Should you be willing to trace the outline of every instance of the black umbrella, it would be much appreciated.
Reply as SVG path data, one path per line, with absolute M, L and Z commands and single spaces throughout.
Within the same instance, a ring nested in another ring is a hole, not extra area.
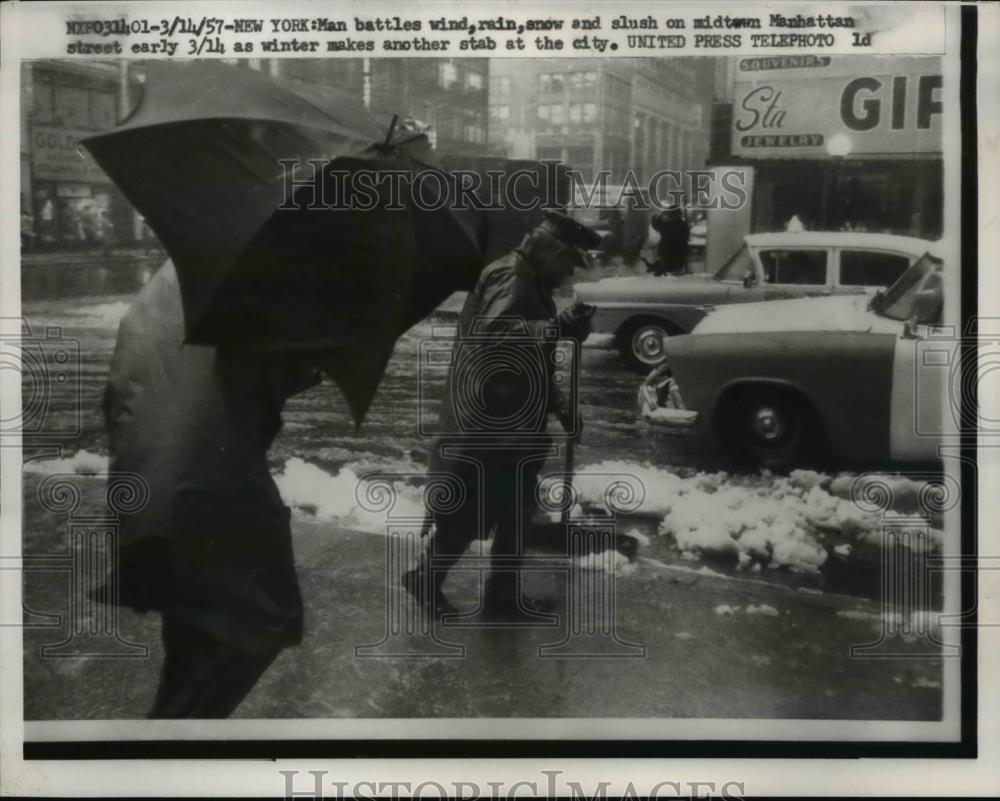
M 451 214 L 447 201 L 427 211 L 410 201 L 415 189 L 425 194 L 448 193 L 447 183 L 419 176 L 432 165 L 425 137 L 393 128 L 387 137 L 359 103 L 340 94 L 210 62 L 154 63 L 149 66 L 143 99 L 129 118 L 111 132 L 83 142 L 153 229 L 174 261 L 181 287 L 187 338 L 191 343 L 314 351 L 340 383 L 357 421 L 364 417 L 396 338 L 454 290 L 472 286 L 483 264 L 482 255 L 470 232 Z M 362 170 L 377 175 L 391 170 L 404 172 L 402 209 L 392 208 L 386 185 L 376 190 L 374 206 L 352 209 L 350 201 L 360 199 L 357 189 L 349 189 L 337 208 L 315 208 L 315 191 L 324 192 L 340 174 L 355 175 Z M 295 185 L 288 179 L 291 162 L 319 173 L 312 185 Z

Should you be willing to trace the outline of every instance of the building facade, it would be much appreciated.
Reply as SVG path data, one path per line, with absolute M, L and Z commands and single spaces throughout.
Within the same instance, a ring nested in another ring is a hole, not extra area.
M 27 250 L 57 250 L 125 245 L 151 240 L 152 236 L 134 210 L 80 143 L 86 137 L 109 130 L 127 115 L 141 96 L 144 74 L 142 62 L 114 61 L 51 60 L 22 64 L 21 145 L 21 218 L 22 246 Z M 416 118 L 431 126 L 429 134 L 440 152 L 458 156 L 485 155 L 487 144 L 489 60 L 432 58 L 374 59 L 341 59 L 228 59 L 234 67 L 261 70 L 271 75 L 337 87 L 363 100 L 376 120 L 389 126 L 394 115 Z
M 720 166 L 741 166 L 751 174 L 752 194 L 749 224 L 752 231 L 782 230 L 794 215 L 809 230 L 861 230 L 935 238 L 943 234 L 942 85 L 941 61 L 938 57 L 810 56 L 719 59 L 716 70 L 714 127 L 710 163 Z
M 134 214 L 126 200 L 79 142 L 86 137 L 110 129 L 131 107 L 130 103 L 141 87 L 139 75 L 126 69 L 124 62 L 37 61 L 22 63 L 21 144 L 21 189 L 22 239 L 29 249 L 68 249 L 108 245 L 135 238 Z
M 560 160 L 590 178 L 598 171 L 609 171 L 612 182 L 621 182 L 630 169 L 640 182 L 661 169 L 693 169 L 704 164 L 708 151 L 712 66 L 708 59 L 684 58 L 650 58 L 564 59 L 492 59 L 490 63 L 490 114 L 489 145 L 492 153 L 513 158 Z

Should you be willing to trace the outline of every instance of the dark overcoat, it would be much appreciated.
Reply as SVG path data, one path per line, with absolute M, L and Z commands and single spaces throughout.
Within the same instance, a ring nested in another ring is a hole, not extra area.
M 292 554 L 289 515 L 269 471 L 267 451 L 280 426 L 280 414 L 286 398 L 316 382 L 316 374 L 285 358 L 275 359 L 258 352 L 185 345 L 180 289 L 172 262 L 167 261 L 146 286 L 121 322 L 104 400 L 104 411 L 110 439 L 110 475 L 123 471 L 139 475 L 148 485 L 148 504 L 121 520 L 119 555 L 119 602 L 141 611 L 156 609 L 234 646 L 256 654 L 300 642 L 302 630 L 302 605 Z

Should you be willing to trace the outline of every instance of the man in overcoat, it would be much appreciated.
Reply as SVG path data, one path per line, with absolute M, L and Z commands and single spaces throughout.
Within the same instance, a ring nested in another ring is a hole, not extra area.
M 545 607 L 520 591 L 524 536 L 536 505 L 536 480 L 547 456 L 553 455 L 551 438 L 546 432 L 548 415 L 555 414 L 565 428 L 579 432 L 579 424 L 558 384 L 557 343 L 560 338 L 585 339 L 589 333 L 591 309 L 580 304 L 557 314 L 553 292 L 586 263 L 582 251 L 600 246 L 598 233 L 557 212 L 547 212 L 544 222 L 533 230 L 514 251 L 487 266 L 467 298 L 459 317 L 440 417 L 442 434 L 433 442 L 429 459 L 430 470 L 461 481 L 463 502 L 446 511 L 428 509 L 436 529 L 419 565 L 404 576 L 404 585 L 428 611 L 438 615 L 455 611 L 442 590 L 448 573 L 473 540 L 493 536 L 490 574 L 486 584 L 484 613 L 493 616 L 517 616 Z

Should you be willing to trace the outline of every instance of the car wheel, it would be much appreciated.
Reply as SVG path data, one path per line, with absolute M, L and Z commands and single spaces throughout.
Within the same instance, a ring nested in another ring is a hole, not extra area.
M 638 373 L 645 375 L 666 360 L 663 345 L 663 339 L 672 333 L 662 321 L 646 319 L 634 322 L 624 327 L 618 336 L 618 346 L 619 352 L 628 367 Z
M 780 471 L 799 465 L 814 464 L 822 460 L 823 438 L 818 419 L 806 402 L 791 392 L 778 389 L 750 389 L 732 392 L 721 404 L 716 415 L 716 429 L 725 447 L 738 465 L 753 469 L 763 468 Z

